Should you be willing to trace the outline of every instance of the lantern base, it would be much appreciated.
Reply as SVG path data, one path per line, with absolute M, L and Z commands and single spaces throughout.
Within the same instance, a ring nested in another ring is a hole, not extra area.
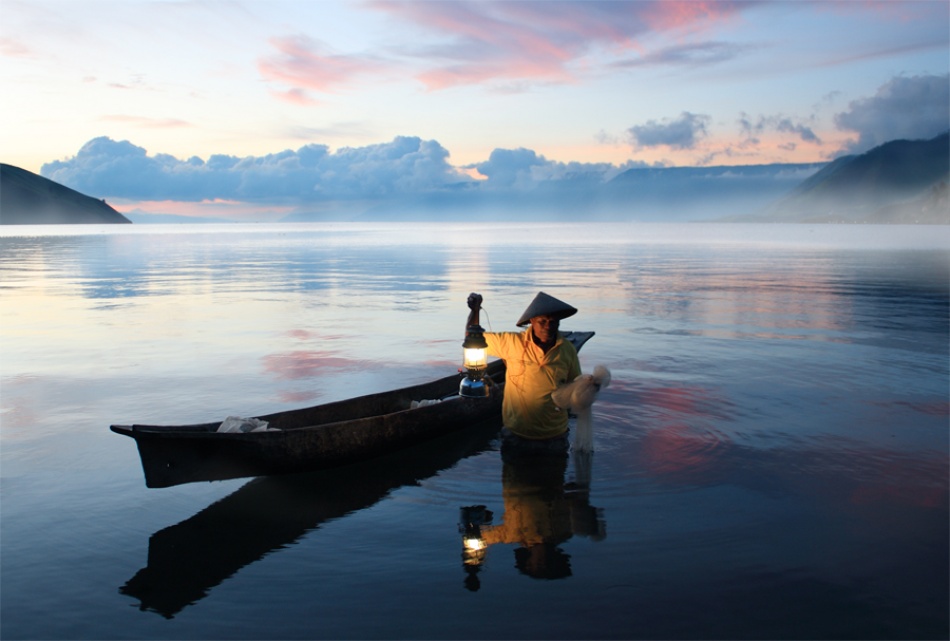
M 489 388 L 485 381 L 480 379 L 476 381 L 465 376 L 460 383 L 459 396 L 469 398 L 487 398 L 489 395 Z

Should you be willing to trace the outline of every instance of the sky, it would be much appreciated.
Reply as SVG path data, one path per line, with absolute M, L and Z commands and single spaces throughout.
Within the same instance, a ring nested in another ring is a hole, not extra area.
M 104 198 L 119 209 L 191 214 L 271 208 L 272 218 L 292 209 L 295 200 L 380 198 L 472 183 L 519 188 L 581 172 L 595 173 L 607 180 L 627 168 L 645 166 L 694 166 L 824 162 L 846 153 L 860 153 L 889 140 L 930 138 L 950 129 L 950 2 L 939 1 L 595 1 L 527 2 L 264 0 L 0 0 L 1 160 Z

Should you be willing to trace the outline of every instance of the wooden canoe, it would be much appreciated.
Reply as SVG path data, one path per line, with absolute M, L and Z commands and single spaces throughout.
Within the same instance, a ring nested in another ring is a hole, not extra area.
M 217 432 L 222 421 L 180 426 L 132 425 L 111 425 L 110 430 L 136 440 L 147 487 L 158 488 L 193 482 L 313 471 L 346 465 L 369 459 L 457 431 L 488 422 L 500 422 L 504 383 L 504 362 L 496 361 L 489 365 L 489 374 L 495 386 L 487 399 L 462 398 L 457 394 L 461 377 L 457 374 L 427 383 L 320 405 L 255 417 L 268 423 L 269 431 L 225 433 Z M 579 350 L 594 332 L 563 332 L 564 336 Z M 412 401 L 439 399 L 439 403 L 412 408 Z

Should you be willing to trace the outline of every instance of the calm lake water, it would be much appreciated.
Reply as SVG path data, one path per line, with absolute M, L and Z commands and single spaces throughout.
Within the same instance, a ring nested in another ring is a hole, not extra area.
M 0 385 L 2 460 L 0 636 L 4 639 L 417 639 L 602 638 L 635 639 L 946 639 L 950 633 L 948 474 L 948 354 L 950 350 L 950 227 L 677 225 L 337 225 L 0 227 Z M 109 432 L 110 423 L 191 423 L 262 414 L 418 383 L 456 372 L 469 291 L 485 295 L 483 326 L 507 332 L 539 289 L 580 308 L 561 328 L 597 332 L 579 354 L 585 371 L 604 363 L 614 376 L 594 407 L 596 453 L 559 463 L 503 464 L 495 426 L 353 468 L 301 476 L 191 484 L 147 490 L 133 440 Z M 464 556 L 459 510 L 478 504 L 493 513 L 491 545 Z

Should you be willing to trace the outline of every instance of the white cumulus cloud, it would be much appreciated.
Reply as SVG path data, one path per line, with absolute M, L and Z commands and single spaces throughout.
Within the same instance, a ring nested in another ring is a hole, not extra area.
M 196 157 L 184 160 L 165 154 L 148 155 L 145 149 L 129 142 L 100 137 L 87 142 L 72 159 L 43 164 L 41 175 L 83 192 L 115 198 L 195 201 L 221 199 L 249 201 L 314 200 L 335 198 L 380 197 L 436 190 L 469 179 L 448 163 L 449 152 L 437 142 L 413 137 L 397 137 L 390 142 L 360 147 L 349 147 L 331 151 L 326 145 L 310 144 L 297 149 L 257 157 L 211 156 L 206 161 Z

